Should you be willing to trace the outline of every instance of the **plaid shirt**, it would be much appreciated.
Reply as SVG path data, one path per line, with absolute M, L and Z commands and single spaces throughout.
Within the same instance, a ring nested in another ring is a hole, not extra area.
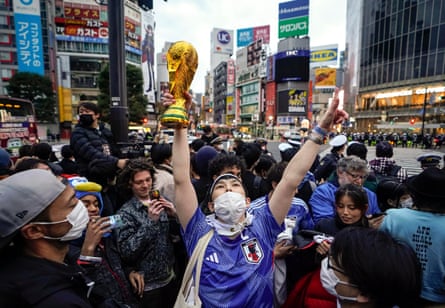
M 399 170 L 396 175 L 391 175 L 390 172 L 392 169 L 394 165 L 396 165 L 395 161 L 392 159 L 385 157 L 378 157 L 373 160 L 372 159 L 369 163 L 371 170 L 378 174 L 385 176 L 393 176 L 397 177 L 400 182 L 404 182 L 407 179 L 408 175 L 406 170 L 402 166 Z

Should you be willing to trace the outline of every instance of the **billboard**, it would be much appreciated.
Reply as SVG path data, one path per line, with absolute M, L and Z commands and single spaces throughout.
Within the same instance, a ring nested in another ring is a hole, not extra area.
M 69 2 L 64 0 L 63 7 L 63 11 L 56 13 L 55 23 L 56 25 L 56 40 L 61 41 L 80 42 L 91 43 L 108 44 L 108 22 L 106 13 L 107 9 L 106 6 L 101 6 L 92 0 L 78 0 Z M 124 22 L 125 42 L 125 49 L 133 54 L 141 55 L 141 29 L 139 8 L 134 4 L 129 1 L 125 1 L 125 18 Z
M 329 66 L 333 66 L 337 67 L 338 63 L 338 44 L 334 44 L 332 45 L 321 46 L 315 47 L 311 47 L 311 67 L 315 67 L 320 66 L 318 67 Z
M 156 101 L 155 96 L 155 92 L 156 88 L 154 67 L 155 63 L 155 52 L 154 29 L 155 28 L 154 17 L 152 11 L 146 11 L 142 10 L 142 30 L 143 36 L 141 50 L 142 55 L 141 59 L 142 65 L 142 71 L 144 84 L 144 88 L 143 92 L 147 97 L 147 98 L 150 103 L 154 103 Z
M 294 37 L 297 36 L 308 35 L 309 31 L 309 0 L 297 0 L 295 1 L 290 1 L 279 4 L 279 15 L 278 34 L 278 38 Z
M 309 64 L 310 54 L 309 50 L 292 50 L 290 51 L 280 52 L 275 55 L 275 82 L 292 81 L 309 81 Z
M 294 89 L 287 90 L 278 92 L 278 108 L 277 110 L 278 114 L 282 114 L 287 113 L 295 115 L 300 115 L 305 116 L 307 111 L 308 94 L 308 90 Z
M 233 30 L 228 30 L 215 28 L 212 30 L 211 37 L 211 52 L 215 53 L 228 54 L 232 55 L 233 53 L 233 48 L 234 44 L 233 39 L 234 33 L 233 35 Z
M 270 42 L 270 25 L 264 25 L 266 26 L 262 26 L 251 28 L 238 29 L 237 32 L 237 47 L 243 47 L 247 46 L 253 42 L 262 39 L 262 40 L 264 44 L 269 44 Z
M 40 8 L 40 0 L 13 0 L 14 19 L 16 34 L 17 57 L 18 65 L 18 70 L 21 72 L 26 72 L 35 73 L 40 75 L 44 75 L 44 64 L 41 23 Z
M 325 67 L 323 68 L 316 68 L 315 71 L 315 81 L 314 85 L 316 89 L 331 89 L 335 88 L 336 84 L 336 68 L 333 68 Z

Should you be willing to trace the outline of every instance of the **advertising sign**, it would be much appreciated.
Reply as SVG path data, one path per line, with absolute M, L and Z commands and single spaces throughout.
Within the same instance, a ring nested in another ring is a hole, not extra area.
M 330 68 L 324 67 L 326 68 L 319 68 L 315 69 L 315 88 L 318 89 L 322 89 L 335 88 L 336 84 L 336 69 L 334 68 Z
M 270 25 L 267 25 L 263 26 L 251 28 L 238 29 L 237 32 L 237 47 L 243 47 L 247 46 L 253 42 L 262 39 L 263 43 L 265 44 L 269 44 L 270 42 Z
M 211 39 L 212 52 L 216 53 L 229 54 L 233 54 L 233 30 L 229 30 L 221 29 L 214 28 L 212 32 Z
M 295 1 L 290 1 L 279 4 L 279 17 L 278 34 L 278 38 L 294 37 L 295 36 L 308 35 L 309 31 L 309 0 L 297 0 Z
M 311 67 L 316 67 L 333 66 L 337 67 L 338 63 L 338 47 L 337 43 L 332 45 L 320 46 L 311 48 Z
M 40 11 L 40 4 L 39 0 L 15 0 L 13 3 L 16 37 L 18 68 L 19 72 L 29 72 L 44 75 L 44 63 L 43 52 L 42 35 Z
M 295 115 L 306 115 L 308 94 L 307 90 L 293 89 L 287 90 L 278 92 L 278 114 L 287 113 L 291 113 Z
M 63 13 L 55 18 L 56 30 L 56 39 L 59 41 L 66 41 L 91 43 L 108 44 L 108 22 L 106 19 L 106 7 L 99 6 L 95 1 L 89 0 L 78 0 L 70 2 L 64 2 Z M 127 0 L 124 7 L 125 11 L 124 30 L 125 36 L 125 49 L 128 51 L 138 55 L 142 55 L 141 48 L 141 32 L 139 8 Z
M 149 102 L 154 103 L 155 101 L 155 93 L 156 89 L 155 82 L 155 53 L 154 30 L 155 27 L 154 22 L 154 14 L 150 11 L 142 11 L 142 29 L 143 37 L 141 50 L 142 56 L 141 63 L 142 61 L 142 71 L 144 83 L 144 89 L 143 93 L 146 95 Z

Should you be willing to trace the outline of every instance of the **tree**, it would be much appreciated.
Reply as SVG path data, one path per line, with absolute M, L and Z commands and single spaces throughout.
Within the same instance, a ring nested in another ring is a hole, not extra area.
M 12 97 L 27 99 L 33 102 L 36 113 L 37 120 L 40 122 L 45 122 L 54 123 L 56 114 L 55 112 L 56 104 L 56 97 L 53 91 L 52 83 L 49 77 L 27 72 L 18 72 L 9 80 L 9 84 L 7 87 L 8 95 Z
M 135 122 L 139 123 L 146 117 L 147 113 L 146 109 L 148 102 L 147 98 L 143 94 L 143 78 L 141 69 L 133 65 L 128 64 L 126 65 L 127 91 L 127 101 L 129 116 L 129 122 Z M 110 119 L 110 107 L 109 72 L 109 65 L 107 65 L 101 72 L 98 79 L 98 84 L 100 92 L 98 99 L 98 104 L 101 110 L 101 120 L 108 123 Z

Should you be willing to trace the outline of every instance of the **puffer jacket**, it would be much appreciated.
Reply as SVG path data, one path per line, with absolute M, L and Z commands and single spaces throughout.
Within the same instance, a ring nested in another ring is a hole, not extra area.
M 119 155 L 119 151 L 114 142 L 114 139 L 111 131 L 106 128 L 101 124 L 98 129 L 77 125 L 71 134 L 70 145 L 79 168 L 79 175 L 87 177 L 90 181 L 94 177 L 94 181 L 103 184 L 107 182 L 107 174 L 98 179 L 98 174 L 92 175 L 89 169 L 89 164 L 94 161 L 99 161 L 103 164 L 107 164 L 111 169 L 116 167 Z

